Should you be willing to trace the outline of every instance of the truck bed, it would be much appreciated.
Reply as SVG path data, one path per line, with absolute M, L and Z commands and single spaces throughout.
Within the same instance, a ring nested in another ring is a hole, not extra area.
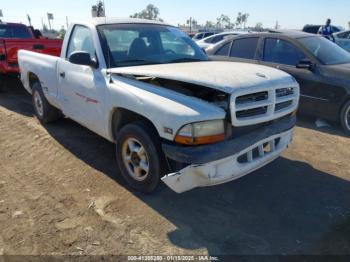
M 24 86 L 27 91 L 31 94 L 31 88 L 30 88 L 28 75 L 32 74 L 38 76 L 40 79 L 43 90 L 49 102 L 55 106 L 57 103 L 50 98 L 57 96 L 57 64 L 60 57 L 40 53 L 24 50 L 20 50 L 18 53 L 19 61 L 21 69 L 21 79 Z

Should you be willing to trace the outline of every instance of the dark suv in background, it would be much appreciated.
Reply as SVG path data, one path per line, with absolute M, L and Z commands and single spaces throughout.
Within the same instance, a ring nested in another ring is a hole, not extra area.
M 302 31 L 307 33 L 316 34 L 317 34 L 319 30 L 322 25 L 305 25 Z M 332 26 L 333 32 L 335 33 L 345 30 L 342 27 L 338 26 Z
M 206 50 L 208 55 L 210 55 L 212 60 L 234 61 L 259 64 L 264 65 L 282 70 L 294 76 L 299 83 L 301 89 L 300 112 L 332 121 L 337 121 L 341 123 L 346 133 L 350 135 L 350 54 L 334 43 L 320 36 L 304 33 L 299 31 L 286 31 L 275 33 L 263 33 L 251 34 L 239 36 L 222 41 L 213 47 Z

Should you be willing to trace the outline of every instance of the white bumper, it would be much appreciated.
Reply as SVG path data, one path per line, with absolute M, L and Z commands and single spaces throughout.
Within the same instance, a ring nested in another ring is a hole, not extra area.
M 240 152 L 236 154 L 220 160 L 200 165 L 191 165 L 178 172 L 170 174 L 162 178 L 162 181 L 173 190 L 178 193 L 182 193 L 198 187 L 204 187 L 217 185 L 232 181 L 240 178 L 268 164 L 277 158 L 287 149 L 293 138 L 293 129 L 267 138 L 260 141 Z M 246 154 L 247 161 L 239 161 L 240 158 Z M 267 142 L 270 150 L 266 151 Z M 253 155 L 253 151 L 257 152 Z

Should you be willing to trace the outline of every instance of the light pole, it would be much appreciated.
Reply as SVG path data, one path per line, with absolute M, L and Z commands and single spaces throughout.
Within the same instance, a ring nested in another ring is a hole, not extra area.
M 27 18 L 30 26 L 32 26 L 31 21 L 31 16 L 30 18 L 29 14 L 27 14 Z
M 104 11 L 104 15 L 106 18 L 106 9 L 105 0 L 102 0 L 103 4 Z
M 192 17 L 190 17 L 188 21 L 187 19 L 187 24 L 189 24 L 190 28 L 190 35 L 192 32 Z

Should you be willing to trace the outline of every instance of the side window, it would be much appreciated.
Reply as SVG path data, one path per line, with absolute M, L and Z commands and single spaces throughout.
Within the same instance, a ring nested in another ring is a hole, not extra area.
M 241 39 L 233 41 L 233 45 L 230 54 L 231 57 L 234 57 L 246 59 L 254 59 L 258 43 L 259 38 L 255 37 Z
M 69 41 L 67 54 L 67 58 L 69 58 L 72 53 L 78 51 L 84 51 L 89 53 L 91 57 L 92 58 L 96 58 L 96 51 L 93 43 L 91 31 L 86 27 L 78 25 L 74 27 L 73 32 L 71 36 Z
M 266 38 L 264 46 L 264 50 L 263 61 L 294 66 L 298 64 L 300 60 L 305 59 L 305 57 L 304 53 L 295 47 L 295 46 L 288 42 L 284 40 L 272 38 Z
M 210 37 L 208 38 L 203 42 L 208 43 L 214 43 L 214 41 L 215 37 Z
M 222 41 L 224 39 L 225 35 L 219 35 L 214 37 L 213 38 L 212 43 L 216 43 Z
M 214 35 L 214 33 L 204 33 L 203 38 L 204 38 Z
M 228 56 L 230 48 L 232 42 L 229 42 L 227 43 L 220 48 L 218 49 L 220 50 L 216 51 L 215 55 L 222 56 Z

